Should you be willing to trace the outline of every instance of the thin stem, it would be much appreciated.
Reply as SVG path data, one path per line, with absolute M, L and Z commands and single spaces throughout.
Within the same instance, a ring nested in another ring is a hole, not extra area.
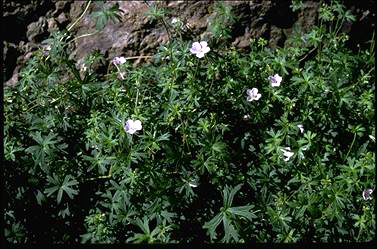
M 338 28 L 336 30 L 335 35 L 336 37 L 338 33 L 342 27 L 344 21 L 344 17 L 342 17 L 342 19 L 340 23 Z M 338 18 L 336 26 L 337 24 L 338 26 L 338 20 L 339 20 Z
M 167 32 L 169 39 L 170 42 L 172 39 L 170 32 L 168 28 L 164 19 L 162 18 L 164 17 L 159 18 L 161 19 L 164 26 Z
M 26 111 L 27 112 L 31 111 L 32 109 L 39 105 L 38 102 L 37 104 L 33 106 Z
M 85 181 L 89 181 L 101 179 L 108 179 L 112 177 L 112 176 L 109 172 L 109 175 L 102 176 L 96 177 L 85 179 Z
M 75 38 L 70 41 L 71 42 L 77 40 L 77 39 L 89 36 L 93 35 L 99 32 L 100 31 L 95 31 L 97 32 L 82 35 Z
M 315 47 L 311 49 L 304 57 L 299 60 L 299 62 L 300 62 L 305 59 L 308 55 L 314 51 L 317 47 Z
M 137 93 L 135 102 L 135 106 L 134 109 L 136 113 L 137 108 L 138 98 L 139 92 L 139 88 L 137 88 Z
M 375 31 L 374 29 L 372 36 L 370 49 L 370 53 L 372 54 L 374 50 L 375 42 L 375 38 L 374 40 L 375 35 Z
M 90 178 L 84 180 L 87 181 L 88 181 L 100 179 L 107 179 L 112 177 L 112 164 L 109 170 L 109 174 L 107 175 Z
M 67 31 L 70 31 L 73 27 L 73 26 L 77 24 L 80 19 L 82 19 L 82 18 L 88 9 L 89 5 L 91 4 L 92 0 L 90 0 L 87 5 L 84 11 L 80 17 L 68 28 L 67 27 Z M 50 55 L 48 55 L 45 60 L 46 62 L 50 57 Z M 62 41 L 64 37 L 64 34 L 60 39 L 59 41 Z M 67 34 L 66 32 L 65 34 Z
M 356 241 L 359 241 L 359 238 L 362 232 L 363 228 L 363 227 L 361 224 L 360 227 L 358 235 L 356 239 Z
M 84 11 L 80 17 L 66 30 L 70 31 L 78 22 L 79 21 L 80 21 L 88 9 L 89 5 L 91 4 L 92 0 L 90 0 L 87 5 Z
M 117 65 L 114 63 L 115 66 L 120 74 L 121 78 L 124 80 L 123 74 Z
M 207 97 L 210 92 L 211 92 L 213 83 L 214 82 L 214 78 L 212 78 L 212 80 L 210 84 L 209 91 L 207 93 Z
M 131 59 L 146 58 L 150 58 L 154 56 L 132 56 L 134 57 L 129 57 L 125 58 L 126 60 Z
M 348 156 L 352 148 L 356 138 L 356 134 L 355 132 L 353 140 L 347 154 L 346 155 L 345 159 L 347 159 Z
M 165 29 L 166 29 L 169 39 L 170 42 L 172 40 L 170 32 L 166 24 L 166 22 L 165 22 L 163 17 L 161 16 L 157 17 L 160 19 L 161 19 L 162 22 Z M 148 1 L 144 0 L 144 2 L 150 9 L 150 5 L 149 5 Z

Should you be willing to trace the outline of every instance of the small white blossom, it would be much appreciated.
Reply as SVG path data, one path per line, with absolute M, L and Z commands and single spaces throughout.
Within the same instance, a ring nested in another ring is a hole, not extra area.
M 87 68 L 85 64 L 82 64 L 80 70 L 84 72 L 87 71 Z
M 203 56 L 210 51 L 210 49 L 206 41 L 201 41 L 200 43 L 198 42 L 194 42 L 192 45 L 192 49 L 191 47 L 190 52 L 194 54 L 199 58 L 205 57 Z
M 250 115 L 246 114 L 248 115 L 244 115 L 243 119 L 246 120 L 250 119 Z
M 113 59 L 113 63 L 117 65 L 122 64 L 124 64 L 126 62 L 126 58 L 122 57 L 116 57 Z
M 179 19 L 175 17 L 173 17 L 171 23 L 173 24 L 179 21 Z
M 275 76 L 269 76 L 268 79 L 270 80 L 272 87 L 275 87 L 280 86 L 281 80 L 282 82 L 282 77 L 277 74 L 273 75 Z
M 137 131 L 142 129 L 142 125 L 140 120 L 128 120 L 126 123 L 126 124 L 124 128 L 126 132 L 130 134 L 134 134 Z
M 304 131 L 303 125 L 301 124 L 297 125 L 297 126 L 300 130 L 301 133 L 305 132 Z
M 365 201 L 366 200 L 371 200 L 372 198 L 373 189 L 372 189 L 368 188 L 370 189 L 365 189 L 362 194 L 362 195 Z
M 280 150 L 284 153 L 283 154 L 286 158 L 285 157 L 284 161 L 287 161 L 295 154 L 289 150 L 292 150 L 288 147 L 284 148 L 286 149 L 282 149 Z
M 260 95 L 262 94 L 258 93 L 258 89 L 256 88 L 251 88 L 253 89 L 248 89 L 247 92 L 247 101 L 259 100 L 258 99 L 262 96 Z

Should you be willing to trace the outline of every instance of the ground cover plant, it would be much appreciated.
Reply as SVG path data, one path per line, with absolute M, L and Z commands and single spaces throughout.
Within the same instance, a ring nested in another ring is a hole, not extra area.
M 220 2 L 216 3 L 216 14 L 210 21 L 209 30 L 211 34 L 205 40 L 191 39 L 185 22 L 177 18 L 169 23 L 165 10 L 151 4 L 149 15 L 164 24 L 170 35 L 169 44 L 161 46 L 151 63 L 133 69 L 131 60 L 120 55 L 108 62 L 97 50 L 87 57 L 83 66 L 78 69 L 70 57 L 71 41 L 69 30 L 55 34 L 46 41 L 51 50 L 36 52 L 23 70 L 17 86 L 4 88 L 4 196 L 5 239 L 11 243 L 177 243 L 199 242 L 210 243 L 291 242 L 363 242 L 372 240 L 375 235 L 375 161 L 374 84 L 375 80 L 374 39 L 368 48 L 353 52 L 346 48 L 347 35 L 341 32 L 342 23 L 354 21 L 352 14 L 336 1 L 321 5 L 319 23 L 310 33 L 303 33 L 297 28 L 285 48 L 271 49 L 262 38 L 250 41 L 250 51 L 237 50 L 229 44 L 230 33 L 229 24 L 237 21 L 230 7 Z M 114 6 L 94 15 L 101 30 L 108 21 L 118 22 L 118 7 Z M 99 63 L 108 65 L 106 73 L 97 74 L 93 66 Z M 292 9 L 300 8 L 300 1 L 293 1 Z

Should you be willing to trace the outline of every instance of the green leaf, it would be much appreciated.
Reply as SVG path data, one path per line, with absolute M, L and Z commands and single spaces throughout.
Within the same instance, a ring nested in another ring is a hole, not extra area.
M 36 199 L 37 199 L 37 203 L 40 205 L 42 205 L 42 201 L 43 203 L 46 199 L 42 192 L 39 190 L 37 190 Z
M 216 233 L 215 231 L 218 225 L 220 224 L 223 217 L 223 213 L 219 212 L 221 213 L 218 214 L 212 219 L 208 222 L 206 222 L 203 226 L 203 228 L 208 229 L 210 236 L 211 239 L 215 239 L 216 237 Z
M 224 150 L 226 146 L 226 144 L 222 142 L 217 142 L 212 145 L 212 150 L 216 152 L 222 153 Z
M 224 207 L 226 208 L 231 207 L 233 200 L 234 196 L 240 189 L 242 185 L 243 184 L 238 184 L 238 185 L 230 190 L 228 186 L 226 186 L 223 192 L 224 194 Z
M 66 175 L 64 180 L 62 184 L 58 177 L 59 176 L 53 175 L 53 177 L 49 176 L 47 178 L 49 183 L 56 185 L 48 188 L 43 191 L 49 196 L 58 191 L 57 198 L 57 202 L 59 205 L 61 201 L 63 196 L 63 192 L 66 192 L 68 196 L 73 200 L 73 196 L 78 194 L 78 191 L 70 187 L 78 184 L 78 180 L 77 182 L 71 175 Z
M 64 219 L 65 217 L 70 215 L 69 207 L 68 203 L 67 206 L 64 210 L 60 210 L 58 214 L 60 216 Z
M 239 236 L 236 230 L 235 230 L 233 225 L 231 224 L 226 216 L 224 216 L 223 219 L 224 230 L 225 234 L 221 242 L 225 242 L 228 243 L 230 242 L 230 238 L 232 238 L 236 241 L 234 242 L 239 242 Z
M 62 198 L 63 190 L 64 189 L 60 188 L 59 189 L 57 196 L 57 203 L 60 204 Z
M 157 138 L 157 141 L 169 141 L 169 137 L 172 136 L 168 133 L 166 133 L 162 135 Z
M 78 193 L 79 192 L 71 187 L 77 185 L 78 185 L 78 181 L 74 179 L 70 180 L 70 178 L 74 178 L 70 175 L 66 175 L 66 176 L 61 187 L 61 189 L 65 191 L 70 198 L 73 199 L 73 195 L 77 195 Z
M 44 190 L 44 194 L 45 193 L 47 194 L 47 198 L 48 197 L 54 193 L 55 191 L 59 190 L 59 187 L 58 186 L 54 186 L 49 188 L 48 188 Z
M 253 218 L 257 218 L 257 215 L 256 217 L 255 212 L 251 212 L 251 210 L 253 207 L 253 205 L 248 205 L 244 206 L 234 207 L 228 209 L 230 212 L 236 215 L 245 217 L 246 218 L 251 221 L 252 221 Z

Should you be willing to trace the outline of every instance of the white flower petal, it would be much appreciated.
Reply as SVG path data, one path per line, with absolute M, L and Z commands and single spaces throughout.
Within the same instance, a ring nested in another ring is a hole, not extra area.
M 140 120 L 136 120 L 135 122 L 134 120 L 134 129 L 139 130 L 143 129 L 142 128 L 142 125 Z
M 178 18 L 174 17 L 173 16 L 171 23 L 173 24 L 177 22 L 178 22 Z
M 208 43 L 205 41 L 201 41 L 200 43 L 202 50 L 203 48 L 208 46 Z
M 252 95 L 252 96 L 256 96 L 258 92 L 258 89 L 257 88 L 253 88 L 251 89 Z
M 197 52 L 201 51 L 201 46 L 199 42 L 194 42 L 192 45 L 192 49 L 191 47 L 192 50 Z
M 279 84 L 280 84 L 282 80 L 282 77 L 277 74 L 274 75 L 275 81 Z
M 366 200 L 371 200 L 372 198 L 373 189 L 365 189 L 362 194 L 362 195 L 365 201 Z
M 127 60 L 123 57 L 116 57 L 113 59 L 113 63 L 116 64 L 124 64 L 126 61 Z
M 202 47 L 202 52 L 207 53 L 211 50 L 210 49 L 209 47 L 204 47 L 203 49 Z
M 204 53 L 202 52 L 200 52 L 195 55 L 199 58 L 203 58 L 204 57 Z
M 192 48 L 191 47 L 190 52 L 194 54 L 198 53 L 198 51 L 196 49 Z
M 128 120 L 126 123 L 125 127 L 124 128 L 126 132 L 130 134 L 134 134 L 137 130 L 141 130 L 142 128 L 141 121 L 139 120 L 134 121 L 132 120 Z
M 280 83 L 271 83 L 271 86 L 276 87 L 280 86 Z
M 280 86 L 281 80 L 282 82 L 282 77 L 281 77 L 277 74 L 273 75 L 275 76 L 270 76 L 269 75 L 268 80 L 270 80 L 271 84 L 273 87 Z
M 205 53 L 206 53 L 210 51 L 210 48 L 206 45 L 208 45 L 206 41 L 201 41 L 200 43 L 198 42 L 194 42 L 191 47 L 190 52 L 194 54 L 199 58 L 200 58 L 204 57 Z

